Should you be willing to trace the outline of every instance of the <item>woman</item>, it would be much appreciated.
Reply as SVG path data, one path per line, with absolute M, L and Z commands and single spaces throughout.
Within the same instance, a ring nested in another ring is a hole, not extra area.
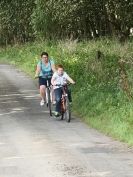
M 41 60 L 38 62 L 36 71 L 35 78 L 39 77 L 39 84 L 40 92 L 41 100 L 40 105 L 43 106 L 45 102 L 46 88 L 47 82 L 47 78 L 49 83 L 51 86 L 51 80 L 53 73 L 54 71 L 55 73 L 55 65 L 53 60 L 48 57 L 48 53 L 46 52 L 42 52 L 41 56 Z

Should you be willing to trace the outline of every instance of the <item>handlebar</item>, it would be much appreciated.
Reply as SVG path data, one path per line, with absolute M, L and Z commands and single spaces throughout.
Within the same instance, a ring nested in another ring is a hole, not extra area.
M 64 86 L 68 86 L 72 84 L 73 83 L 67 83 L 65 84 L 57 84 L 53 86 L 57 86 L 62 87 Z
M 41 77 L 47 80 L 52 78 L 48 76 L 43 77 L 38 75 L 35 75 L 34 78 L 36 79 L 40 77 Z

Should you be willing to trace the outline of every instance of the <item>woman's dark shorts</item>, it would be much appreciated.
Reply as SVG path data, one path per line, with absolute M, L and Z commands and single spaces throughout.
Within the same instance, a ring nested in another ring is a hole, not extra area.
M 39 86 L 43 85 L 47 86 L 47 79 L 50 86 L 51 84 L 51 78 L 46 79 L 41 77 L 39 77 Z

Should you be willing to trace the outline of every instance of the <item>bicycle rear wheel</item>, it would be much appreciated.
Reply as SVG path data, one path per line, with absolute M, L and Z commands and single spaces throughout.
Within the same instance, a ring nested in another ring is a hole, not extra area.
M 68 123 L 70 122 L 71 118 L 71 109 L 68 98 L 66 98 L 65 105 L 66 108 L 65 113 L 65 118 Z
M 48 104 L 47 102 L 49 111 L 50 116 L 52 116 L 51 101 L 50 89 L 48 87 L 47 90 Z
M 64 118 L 64 113 L 62 111 L 61 115 L 61 118 L 59 119 L 63 120 Z

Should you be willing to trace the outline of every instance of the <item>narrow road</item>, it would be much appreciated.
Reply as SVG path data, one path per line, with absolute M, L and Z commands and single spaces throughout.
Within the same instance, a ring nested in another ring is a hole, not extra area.
M 12 66 L 6 65 L 0 65 L 0 177 L 133 177 L 133 150 L 128 148 L 123 144 L 113 140 L 94 130 L 89 128 L 78 119 L 73 118 L 70 124 L 64 121 L 60 121 L 49 117 L 47 109 L 45 107 L 41 108 L 39 105 L 39 97 L 37 88 L 33 80 Z

